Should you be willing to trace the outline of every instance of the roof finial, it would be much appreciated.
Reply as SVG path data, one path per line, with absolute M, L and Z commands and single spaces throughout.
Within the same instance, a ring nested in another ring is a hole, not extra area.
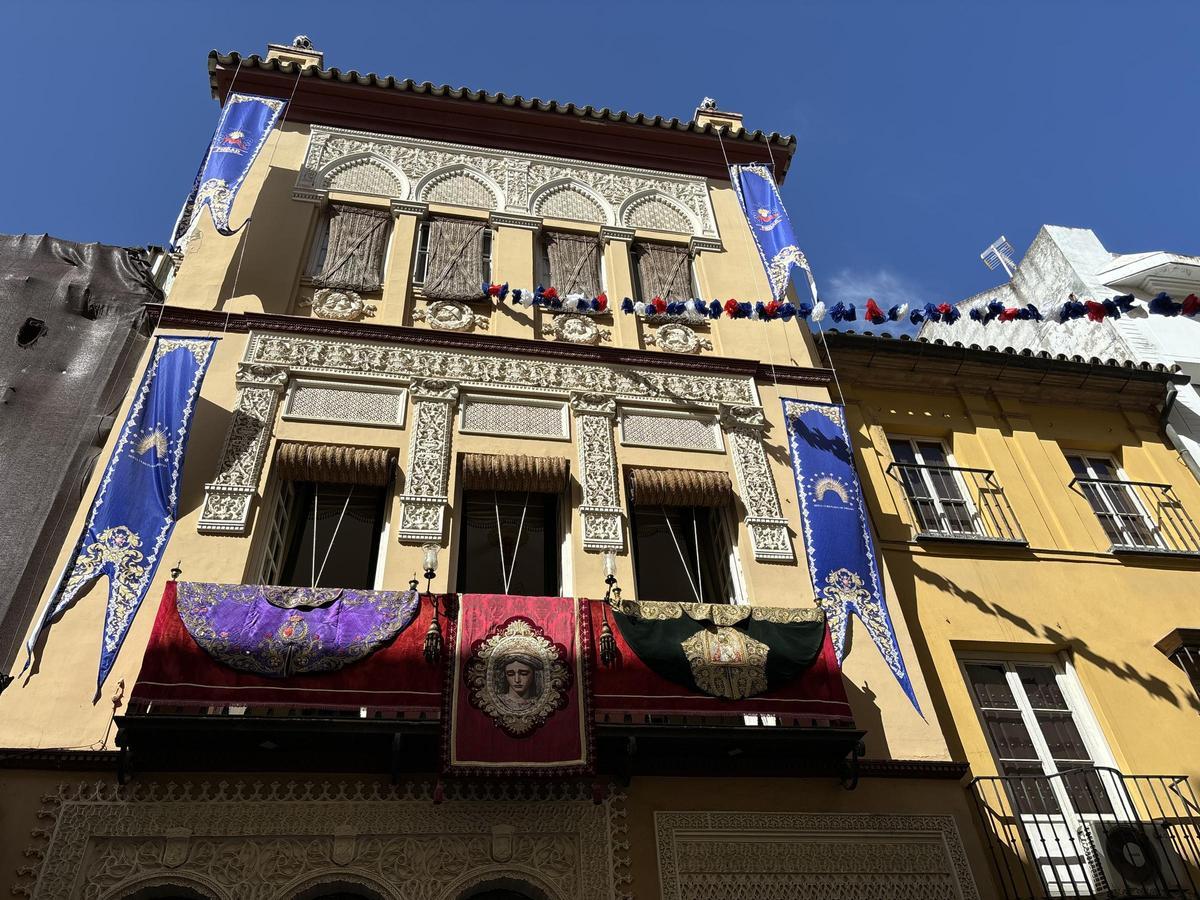
M 711 97 L 705 96 L 700 103 L 698 110 L 710 111 L 718 109 L 717 101 Z
M 306 50 L 311 50 L 315 49 L 313 44 L 309 37 L 306 35 L 301 34 L 294 37 L 291 46 L 295 48 Z

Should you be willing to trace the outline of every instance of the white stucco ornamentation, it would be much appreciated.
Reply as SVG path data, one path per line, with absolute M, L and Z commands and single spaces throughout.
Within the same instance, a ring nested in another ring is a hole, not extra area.
M 663 172 L 388 135 L 313 126 L 306 157 L 293 191 L 297 198 L 315 196 L 332 189 L 390 197 L 398 200 L 436 202 L 517 214 L 527 214 L 609 225 L 661 230 L 714 239 L 718 236 L 705 178 Z
M 611 329 L 599 326 L 588 315 L 568 314 L 551 315 L 548 321 L 543 321 L 542 328 L 543 336 L 571 343 L 591 345 L 611 341 L 612 337 Z
M 692 328 L 681 323 L 667 323 L 658 328 L 655 332 L 646 336 L 646 343 L 665 351 L 677 353 L 692 354 L 705 350 L 713 350 L 713 344 L 709 339 L 701 336 Z
M 721 406 L 721 426 L 728 438 L 733 455 L 741 499 L 746 511 L 745 519 L 755 559 L 761 561 L 793 561 L 795 556 L 786 520 L 783 516 L 779 497 L 763 444 L 763 434 L 766 428 L 766 421 L 761 408 L 745 406 Z
M 458 398 L 458 384 L 448 381 L 425 379 L 413 382 L 410 392 L 414 410 L 404 491 L 400 496 L 401 506 L 398 540 L 405 543 L 441 543 L 444 532 L 444 522 L 447 505 L 454 414 Z
M 570 400 L 570 407 L 576 421 L 578 454 L 583 494 L 580 510 L 583 528 L 583 542 L 585 550 L 596 552 L 611 549 L 620 551 L 624 545 L 624 522 L 619 497 L 613 429 L 617 406 L 612 398 L 599 394 L 573 393 Z
M 355 291 L 327 288 L 321 288 L 314 293 L 309 303 L 315 316 L 326 319 L 341 321 L 353 321 L 376 316 L 377 305 L 368 303 Z
M 432 329 L 456 332 L 470 332 L 477 329 L 484 330 L 488 328 L 489 321 L 487 316 L 475 314 L 467 304 L 457 301 L 433 301 L 426 307 L 418 307 L 413 312 L 413 321 L 426 322 Z
M 44 799 L 34 835 L 38 843 L 26 853 L 38 863 L 23 870 L 13 893 L 32 898 L 118 900 L 146 888 L 186 887 L 213 900 L 272 900 L 292 897 L 322 884 L 364 887 L 391 900 L 454 900 L 471 887 L 504 878 L 526 883 L 554 900 L 626 900 L 630 876 L 623 797 L 617 794 L 597 804 L 585 788 L 563 788 L 550 800 L 513 785 L 446 786 L 447 804 L 432 804 L 429 782 L 394 786 L 377 783 L 145 783 L 122 787 L 103 783 L 63 786 Z

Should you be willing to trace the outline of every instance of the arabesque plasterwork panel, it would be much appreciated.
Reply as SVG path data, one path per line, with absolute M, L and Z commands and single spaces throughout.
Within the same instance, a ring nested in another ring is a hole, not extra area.
M 398 540 L 409 543 L 441 542 L 444 533 L 445 515 L 448 504 L 448 490 L 454 417 L 459 391 L 456 382 L 422 379 L 413 382 L 410 393 L 414 406 L 407 467 L 402 494 Z
M 663 900 L 803 900 L 810 897 L 834 897 L 855 900 L 978 900 L 979 896 L 960 835 L 952 815 L 812 814 L 732 812 L 659 812 L 654 815 Z
M 624 518 L 620 505 L 613 431 L 617 405 L 612 398 L 601 394 L 573 393 L 571 397 L 570 408 L 576 420 L 578 455 L 583 496 L 580 508 L 584 549 L 589 551 L 620 550 L 624 547 Z
M 742 501 L 746 511 L 745 519 L 755 559 L 762 561 L 792 561 L 795 556 L 786 520 L 783 515 L 778 493 L 764 447 L 765 418 L 761 408 L 754 406 L 721 405 L 721 425 L 729 440 Z
M 718 236 L 705 178 L 699 177 L 403 137 L 313 126 L 306 156 L 295 186 L 297 196 L 333 189 L 348 189 L 406 200 L 422 199 L 531 215 L 544 205 L 544 214 L 606 224 L 659 229 L 713 238 Z M 589 193 L 601 198 L 607 210 L 588 197 Z M 614 211 L 620 211 L 625 220 L 616 223 Z
M 140 784 L 122 787 L 105 783 L 60 786 L 57 794 L 44 797 L 27 857 L 38 862 L 21 870 L 13 894 L 51 900 L 116 900 L 147 886 L 184 885 L 221 900 L 272 900 L 290 896 L 325 879 L 368 886 L 394 900 L 454 900 L 462 890 L 496 877 L 522 878 L 557 900 L 610 900 L 627 897 L 629 874 L 623 797 L 595 803 L 588 788 L 561 786 L 521 800 L 521 789 L 510 786 L 448 786 L 445 804 L 434 804 L 429 783 L 392 786 L 373 783 Z

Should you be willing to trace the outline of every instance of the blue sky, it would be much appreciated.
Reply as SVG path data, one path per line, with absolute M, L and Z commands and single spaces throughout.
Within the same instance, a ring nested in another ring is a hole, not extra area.
M 959 299 L 999 281 L 977 258 L 982 248 L 1003 232 L 1021 254 L 1042 223 L 1093 227 L 1112 251 L 1160 249 L 1200 254 L 1196 40 L 1200 3 L 1053 0 L 996 2 L 657 3 L 307 3 L 287 3 L 18 3 L 5 9 L 7 82 L 0 99 L 8 139 L 0 143 L 0 232 L 45 232 L 76 240 L 131 245 L 165 242 L 219 112 L 207 86 L 206 53 L 213 48 L 251 53 L 304 32 L 326 53 L 326 65 L 687 119 L 705 94 L 744 114 L 748 127 L 796 134 L 800 142 L 783 195 L 826 299 L 863 302 L 870 294 L 885 304 Z

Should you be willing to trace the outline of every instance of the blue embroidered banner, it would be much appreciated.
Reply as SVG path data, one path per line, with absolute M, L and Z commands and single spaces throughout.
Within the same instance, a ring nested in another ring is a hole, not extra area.
M 764 164 L 730 165 L 731 180 L 749 226 L 769 281 L 773 299 L 783 299 L 790 281 L 792 267 L 797 266 L 805 272 L 815 303 L 817 299 L 815 283 L 805 255 L 799 248 L 791 222 L 784 207 L 770 168 Z
M 282 99 L 234 93 L 229 95 L 212 140 L 203 158 L 191 192 L 177 223 L 172 239 L 172 247 L 190 230 L 205 206 L 209 208 L 217 231 L 224 235 L 231 235 L 241 228 L 230 228 L 229 220 L 232 206 L 241 185 L 286 104 Z
M 838 660 L 843 659 L 850 616 L 857 615 L 907 696 L 920 712 L 890 618 L 877 566 L 874 545 L 856 471 L 843 406 L 784 398 L 782 402 L 789 435 L 789 448 L 800 504 L 802 529 L 816 601 L 825 610 Z
M 68 608 L 82 592 L 104 574 L 110 579 L 98 676 L 97 695 L 108 674 L 135 615 L 149 587 L 175 523 L 184 454 L 199 391 L 217 339 L 213 338 L 161 337 L 156 340 L 151 357 L 104 473 L 82 536 L 27 643 L 28 669 L 37 639 L 55 617 Z

